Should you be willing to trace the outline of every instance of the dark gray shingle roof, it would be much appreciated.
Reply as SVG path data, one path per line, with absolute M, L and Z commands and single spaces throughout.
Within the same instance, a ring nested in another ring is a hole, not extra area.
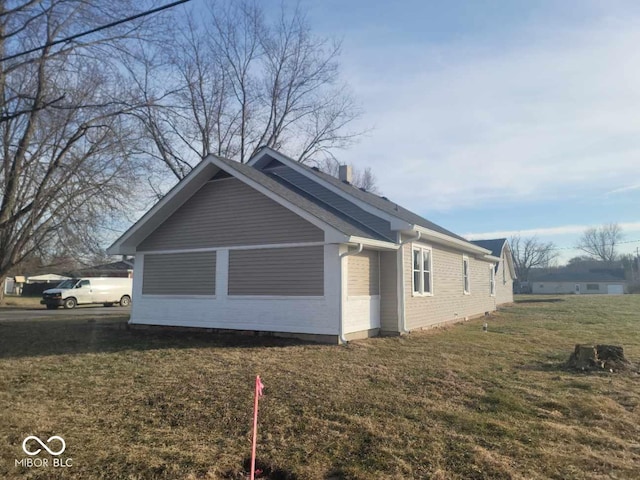
M 364 210 L 351 201 L 326 188 L 316 181 L 307 177 L 284 165 L 262 170 L 269 176 L 286 187 L 291 189 L 321 207 L 328 209 L 336 215 L 365 229 L 381 236 L 391 241 L 395 241 L 396 237 L 390 227 L 390 222 Z
M 470 242 L 480 247 L 491 251 L 493 256 L 500 257 L 505 243 L 507 241 L 506 238 L 502 238 L 498 239 L 478 240 L 473 240 Z
M 434 223 L 387 199 L 355 187 L 321 171 L 317 171 L 303 164 L 300 165 L 320 178 L 362 201 L 376 208 L 407 222 L 413 224 L 450 236 L 468 243 L 466 239 Z

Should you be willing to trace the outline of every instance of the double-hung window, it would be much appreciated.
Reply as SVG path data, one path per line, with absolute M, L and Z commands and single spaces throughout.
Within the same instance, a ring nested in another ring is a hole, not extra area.
M 413 295 L 430 295 L 433 293 L 432 278 L 432 252 L 431 248 L 414 246 L 412 250 L 413 274 Z
M 495 267 L 492 265 L 490 265 L 490 294 L 491 296 L 495 296 L 496 292 L 496 284 L 495 271 Z
M 470 286 L 469 261 L 468 257 L 464 256 L 463 257 L 463 288 L 464 294 L 469 294 L 470 292 Z

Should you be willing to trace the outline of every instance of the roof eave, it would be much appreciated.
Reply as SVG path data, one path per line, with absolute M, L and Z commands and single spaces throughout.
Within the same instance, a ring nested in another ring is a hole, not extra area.
M 460 240 L 458 239 L 433 230 L 428 229 L 419 225 L 412 225 L 411 230 L 412 231 L 421 233 L 421 239 L 427 239 L 431 241 L 455 248 L 471 253 L 484 257 L 491 256 L 492 252 L 489 250 L 475 245 L 469 242 Z
M 388 250 L 395 250 L 399 249 L 400 245 L 396 243 L 368 238 L 356 236 L 350 236 L 346 243 L 361 244 L 377 249 Z

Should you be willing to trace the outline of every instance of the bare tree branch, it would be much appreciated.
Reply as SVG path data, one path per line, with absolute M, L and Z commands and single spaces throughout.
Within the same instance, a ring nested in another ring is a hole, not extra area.
M 558 256 L 554 242 L 542 242 L 535 237 L 528 237 L 522 238 L 519 236 L 512 236 L 509 240 L 513 256 L 516 275 L 519 281 L 528 281 L 531 269 L 536 268 L 547 268 Z
M 154 102 L 139 117 L 147 136 L 149 155 L 162 159 L 169 171 L 180 178 L 207 153 L 212 153 L 245 162 L 264 145 L 279 149 L 303 162 L 315 157 L 330 158 L 333 150 L 350 146 L 360 133 L 348 129 L 360 113 L 350 93 L 339 81 L 339 66 L 340 44 L 313 34 L 300 7 L 290 10 L 284 7 L 274 21 L 267 20 L 259 3 L 248 1 L 233 2 L 227 1 L 210 8 L 204 17 L 200 9 L 197 16 L 188 13 L 167 41 L 164 58 L 149 54 L 139 66 L 139 80 L 135 82 L 144 98 L 164 98 Z M 162 95 L 169 90 L 174 93 Z
M 576 247 L 595 259 L 610 263 L 616 260 L 618 256 L 617 250 L 617 246 L 623 238 L 622 228 L 617 223 L 611 223 L 594 228 L 590 228 L 585 231 L 577 243 Z

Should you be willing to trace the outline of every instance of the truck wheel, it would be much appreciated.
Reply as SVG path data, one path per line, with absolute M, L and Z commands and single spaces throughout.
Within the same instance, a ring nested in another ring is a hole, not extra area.
M 120 300 L 120 306 L 122 307 L 126 307 L 130 306 L 131 302 L 131 298 L 129 296 L 125 295 Z
M 71 309 L 75 308 L 77 303 L 75 298 L 71 297 L 64 300 L 64 304 L 63 305 L 65 309 Z
M 54 310 L 58 308 L 58 306 L 57 305 L 47 304 L 46 307 L 48 310 Z

